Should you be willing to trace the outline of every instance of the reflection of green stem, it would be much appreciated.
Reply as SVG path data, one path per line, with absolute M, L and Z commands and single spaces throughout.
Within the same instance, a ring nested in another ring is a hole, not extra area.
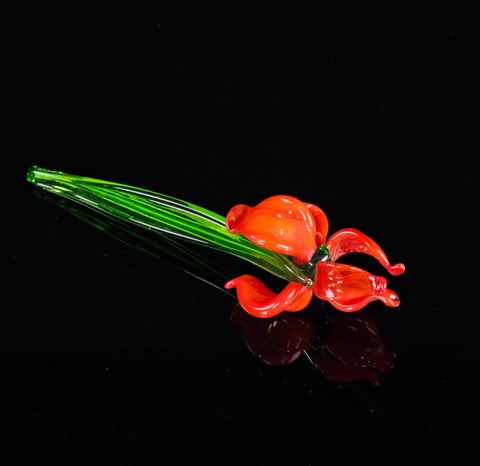
M 139 251 L 145 254 L 169 263 L 173 263 L 184 271 L 232 296 L 222 285 L 232 277 L 232 273 L 221 268 L 218 264 L 214 263 L 184 244 L 165 234 L 157 232 L 153 233 L 133 225 L 114 218 L 103 215 L 77 203 L 42 190 L 38 190 L 38 195 L 44 199 L 66 210 L 88 224 L 95 227 Z
M 228 232 L 225 226 L 225 218 L 202 207 L 171 197 L 126 185 L 52 171 L 33 166 L 27 171 L 27 180 L 41 188 L 87 207 L 110 218 L 161 234 L 189 241 L 226 252 L 255 264 L 286 280 L 304 284 L 312 284 L 312 279 L 287 256 L 261 248 L 240 235 L 235 235 Z

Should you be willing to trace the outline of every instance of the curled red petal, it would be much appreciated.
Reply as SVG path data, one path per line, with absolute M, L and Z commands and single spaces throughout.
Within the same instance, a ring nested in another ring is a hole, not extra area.
M 278 294 L 274 293 L 259 280 L 251 275 L 243 275 L 229 281 L 225 284 L 225 288 L 229 289 L 236 288 L 239 302 L 245 311 L 256 317 L 272 317 L 284 311 L 294 312 L 304 309 L 310 302 L 312 295 L 312 288 L 291 282 Z
M 231 208 L 227 215 L 226 220 L 226 227 L 229 232 L 234 234 L 241 233 L 239 226 L 242 219 L 247 212 L 250 208 L 249 206 L 240 204 Z
M 400 303 L 398 296 L 386 287 L 387 283 L 386 278 L 373 275 L 360 268 L 344 264 L 336 264 L 332 262 L 317 262 L 315 281 L 312 288 L 316 296 L 323 300 L 329 301 L 333 306 L 342 311 L 347 312 L 357 311 L 373 300 L 380 300 L 389 307 L 397 307 Z
M 319 207 L 315 205 L 310 203 L 306 203 L 305 205 L 310 211 L 314 219 L 316 227 L 316 243 L 317 247 L 321 246 L 321 245 L 325 244 L 328 232 L 329 223 L 326 214 Z
M 253 208 L 243 205 L 234 206 L 228 213 L 226 219 L 226 228 L 232 233 L 239 233 L 260 246 L 279 253 L 293 256 L 296 263 L 301 264 L 309 260 L 317 248 L 316 241 L 316 222 L 314 216 L 304 203 L 292 196 L 278 195 L 266 199 Z
M 391 266 L 385 253 L 376 242 L 358 230 L 349 228 L 340 230 L 333 234 L 326 243 L 331 258 L 333 262 L 345 254 L 354 252 L 367 254 L 375 258 L 393 275 L 399 275 L 403 273 L 405 269 L 404 264 L 400 263 Z

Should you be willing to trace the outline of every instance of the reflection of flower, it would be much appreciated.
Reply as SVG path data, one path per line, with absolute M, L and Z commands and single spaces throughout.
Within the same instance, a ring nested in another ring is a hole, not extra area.
M 360 252 L 373 256 L 393 275 L 400 275 L 405 269 L 403 264 L 390 265 L 387 257 L 381 248 L 371 239 L 356 229 L 344 229 L 337 232 L 325 242 L 328 230 L 328 219 L 320 208 L 312 204 L 306 204 L 291 196 L 277 195 L 266 199 L 253 208 L 243 205 L 234 206 L 226 216 L 226 226 L 229 232 L 241 234 L 256 244 L 273 251 L 292 256 L 296 264 L 315 267 L 315 279 L 311 286 L 290 282 L 280 294 L 273 293 L 259 280 L 249 275 L 243 275 L 227 282 L 226 289 L 237 288 L 237 295 L 240 303 L 247 312 L 257 317 L 272 317 L 283 311 L 298 311 L 306 307 L 310 301 L 313 293 L 322 300 L 326 300 L 339 310 L 347 312 L 359 310 L 369 302 L 378 299 L 388 306 L 395 307 L 399 305 L 399 297 L 386 287 L 386 278 L 370 274 L 362 269 L 344 264 L 333 263 L 345 253 Z
M 368 379 L 373 385 L 378 385 L 380 373 L 387 371 L 392 367 L 395 353 L 386 349 L 380 337 L 377 327 L 368 315 L 349 314 L 345 315 L 337 315 L 331 327 L 322 350 L 316 356 L 316 363 L 318 368 L 327 378 L 339 382 L 346 382 L 361 379 Z
M 305 351 L 317 368 L 330 380 L 337 382 L 347 382 L 365 379 L 378 386 L 380 374 L 392 368 L 395 353 L 385 348 L 376 325 L 370 317 L 364 313 L 348 314 L 335 314 L 331 323 L 328 327 L 326 339 L 321 339 L 315 334 L 322 333 L 325 321 L 316 326 L 312 315 L 293 313 L 284 313 L 268 319 L 258 319 L 246 313 L 240 305 L 235 305 L 231 315 L 231 322 L 241 326 L 246 344 L 253 354 L 267 364 L 276 365 L 286 365 L 296 360 Z
M 303 351 L 309 348 L 314 334 L 315 327 L 312 321 L 305 316 L 285 313 L 274 317 L 270 319 L 258 319 L 246 313 L 240 305 L 236 305 L 233 310 L 231 316 L 231 320 L 234 324 L 241 325 L 246 344 L 252 353 L 267 364 L 276 365 L 285 365 L 290 363 L 297 359 Z

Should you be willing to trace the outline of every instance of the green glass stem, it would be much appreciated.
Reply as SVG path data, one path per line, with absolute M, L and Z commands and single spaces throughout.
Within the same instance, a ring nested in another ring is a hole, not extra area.
M 32 166 L 27 173 L 27 180 L 42 189 L 80 204 L 109 217 L 158 233 L 171 235 L 177 239 L 188 241 L 226 252 L 256 265 L 283 279 L 310 286 L 313 282 L 312 270 L 296 265 L 290 257 L 259 247 L 242 236 L 229 233 L 225 226 L 225 217 L 193 204 L 165 195 L 127 185 L 54 171 Z

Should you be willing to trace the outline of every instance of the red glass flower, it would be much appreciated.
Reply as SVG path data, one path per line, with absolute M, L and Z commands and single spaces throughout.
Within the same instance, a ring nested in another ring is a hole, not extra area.
M 296 264 L 300 265 L 311 261 L 318 248 L 325 244 L 330 256 L 331 261 L 317 261 L 313 287 L 290 282 L 280 294 L 274 293 L 259 280 L 249 275 L 243 275 L 227 282 L 225 286 L 228 289 L 236 288 L 239 302 L 248 313 L 257 317 L 271 317 L 283 311 L 298 311 L 306 307 L 310 301 L 313 293 L 322 300 L 328 301 L 339 310 L 347 312 L 359 310 L 369 302 L 378 299 L 390 307 L 399 306 L 399 297 L 386 287 L 386 279 L 371 274 L 359 268 L 343 264 L 335 264 L 336 260 L 345 254 L 353 252 L 360 252 L 373 256 L 393 275 L 400 275 L 405 269 L 403 264 L 390 265 L 387 257 L 383 251 L 372 239 L 355 229 L 344 229 L 337 232 L 325 242 L 328 231 L 328 219 L 320 208 L 312 204 L 302 202 L 292 196 L 278 195 L 266 199 L 253 208 L 243 205 L 234 206 L 228 213 L 226 219 L 226 226 L 229 232 L 241 234 L 258 245 L 275 252 L 292 256 Z

